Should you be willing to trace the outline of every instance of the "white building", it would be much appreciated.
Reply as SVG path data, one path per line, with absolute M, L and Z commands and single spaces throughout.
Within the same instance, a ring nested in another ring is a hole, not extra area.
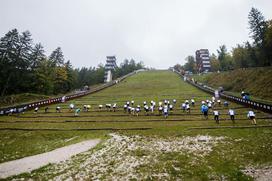
M 105 71 L 104 82 L 108 82 L 112 81 L 112 70 L 115 70 L 117 67 L 116 61 L 116 57 L 114 56 L 107 56 L 105 67 Z
M 207 72 L 211 70 L 210 59 L 210 57 L 208 49 L 201 49 L 196 51 L 196 57 L 197 71 L 200 72 Z

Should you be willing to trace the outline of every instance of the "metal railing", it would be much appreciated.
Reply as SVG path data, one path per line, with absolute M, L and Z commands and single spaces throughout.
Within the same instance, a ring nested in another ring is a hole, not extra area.
M 228 93 L 221 92 L 220 95 L 222 98 L 239 104 L 255 109 L 263 111 L 263 112 L 272 113 L 272 105 L 270 104 L 259 102 L 258 101 L 246 100 L 240 97 L 235 96 L 227 94 Z M 213 95 L 214 95 L 214 92 L 216 90 L 206 85 L 202 85 L 198 83 L 196 83 L 190 79 L 188 78 L 186 78 L 186 82 L 187 82 L 192 85 L 196 87 L 201 90 Z M 184 79 L 184 76 L 180 73 L 174 70 L 174 72 L 178 74 L 178 75 Z

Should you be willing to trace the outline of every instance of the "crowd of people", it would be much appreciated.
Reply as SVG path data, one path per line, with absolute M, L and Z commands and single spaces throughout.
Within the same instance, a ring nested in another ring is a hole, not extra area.
M 128 101 L 127 100 L 123 106 L 124 113 L 135 116 L 139 116 L 140 112 L 144 112 L 144 115 L 148 116 L 149 115 L 154 115 L 156 110 L 159 115 L 163 115 L 166 119 L 170 113 L 172 113 L 174 109 L 177 105 L 177 99 L 167 100 L 159 101 L 158 104 L 152 100 L 149 102 L 145 101 L 141 104 L 135 104 L 135 100 Z M 203 115 L 204 119 L 208 119 L 209 114 L 213 113 L 212 114 L 216 123 L 219 124 L 221 111 L 226 111 L 226 113 L 229 117 L 232 122 L 235 123 L 235 112 L 233 108 L 229 108 L 229 102 L 225 100 L 222 106 L 221 104 L 221 100 L 214 97 L 212 97 L 211 100 L 207 99 L 206 101 L 201 101 L 200 107 L 200 111 Z M 180 104 L 180 110 L 185 113 L 190 114 L 191 112 L 191 107 L 195 107 L 196 103 L 193 98 L 184 101 Z M 98 105 L 98 110 L 101 111 L 103 110 L 116 112 L 118 109 L 117 103 L 109 104 L 111 103 L 103 105 L 103 104 Z M 80 112 L 81 112 L 81 108 L 75 106 L 72 102 L 69 106 L 69 112 L 74 112 L 74 116 L 79 116 Z M 247 114 L 247 118 L 251 120 L 252 124 L 256 125 L 256 118 L 254 111 L 250 110 Z M 83 105 L 82 111 L 87 112 L 91 109 L 91 105 Z M 59 113 L 61 112 L 61 107 L 58 105 L 56 108 L 56 112 Z M 35 113 L 37 113 L 39 109 L 37 106 L 34 110 Z M 44 112 L 48 112 L 49 107 L 45 107 Z M 218 109 L 223 106 L 226 109 Z

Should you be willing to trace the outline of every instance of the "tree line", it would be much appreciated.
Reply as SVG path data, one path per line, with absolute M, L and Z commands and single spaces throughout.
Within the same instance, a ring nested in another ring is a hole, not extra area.
M 257 67 L 272 66 L 272 20 L 266 20 L 265 18 L 259 10 L 253 7 L 248 14 L 248 21 L 250 32 L 250 38 L 253 40 L 251 44 L 249 41 L 242 44 L 239 44 L 235 47 L 229 52 L 224 44 L 217 49 L 217 55 L 212 53 L 210 57 L 211 71 L 224 71 L 236 69 L 240 68 Z M 191 55 L 186 58 L 186 63 L 182 66 L 178 64 L 174 66 L 175 69 L 180 70 L 190 71 L 197 74 L 196 62 L 194 56 Z
M 30 32 L 26 31 L 19 33 L 17 29 L 13 29 L 4 35 L 0 40 L 0 96 L 29 92 L 48 95 L 64 93 L 68 92 L 74 89 L 80 88 L 88 84 L 88 86 L 104 82 L 104 65 L 100 64 L 96 67 L 92 67 L 88 68 L 84 67 L 80 68 L 74 68 L 69 60 L 65 60 L 61 47 L 57 47 L 49 56 L 46 56 L 44 48 L 41 43 L 34 44 Z M 129 61 L 126 59 L 117 69 L 114 74 L 115 79 L 125 74 L 138 69 L 144 68 L 143 62 L 137 63 L 133 60 Z

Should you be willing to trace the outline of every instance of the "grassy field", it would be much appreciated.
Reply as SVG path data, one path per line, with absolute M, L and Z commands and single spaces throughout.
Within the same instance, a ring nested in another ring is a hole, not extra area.
M 150 71 L 137 74 L 112 87 L 97 93 L 61 104 L 62 113 L 55 113 L 55 105 L 50 106 L 48 114 L 44 112 L 42 107 L 37 114 L 30 111 L 18 116 L 0 116 L 0 163 L 44 152 L 87 139 L 100 138 L 104 141 L 94 149 L 74 157 L 69 161 L 58 164 L 51 164 L 30 173 L 22 174 L 8 179 L 30 178 L 36 180 L 58 179 L 63 180 L 67 179 L 104 180 L 235 180 L 252 180 L 253 178 L 244 174 L 243 170 L 250 168 L 261 169 L 272 165 L 272 141 L 271 116 L 265 113 L 256 111 L 258 127 L 254 127 L 246 118 L 246 114 L 249 109 L 231 102 L 229 106 L 236 111 L 236 124 L 231 123 L 227 114 L 227 108 L 218 105 L 214 108 L 220 111 L 220 125 L 216 124 L 211 113 L 206 121 L 200 113 L 200 101 L 212 98 L 211 96 L 182 81 L 176 74 L 168 71 Z M 171 100 L 176 99 L 177 103 L 167 119 L 157 113 L 157 109 L 153 114 L 145 115 L 143 110 L 138 117 L 124 112 L 122 108 L 126 101 L 134 100 L 136 105 L 152 101 L 158 102 L 166 99 Z M 81 112 L 79 117 L 75 117 L 73 112 L 69 112 L 68 105 L 73 102 L 79 108 L 88 103 L 92 106 L 90 112 Z M 196 106 L 191 108 L 191 114 L 180 111 L 180 104 L 186 100 L 192 98 L 196 99 Z M 98 109 L 98 104 L 117 103 L 119 109 L 115 112 Z

